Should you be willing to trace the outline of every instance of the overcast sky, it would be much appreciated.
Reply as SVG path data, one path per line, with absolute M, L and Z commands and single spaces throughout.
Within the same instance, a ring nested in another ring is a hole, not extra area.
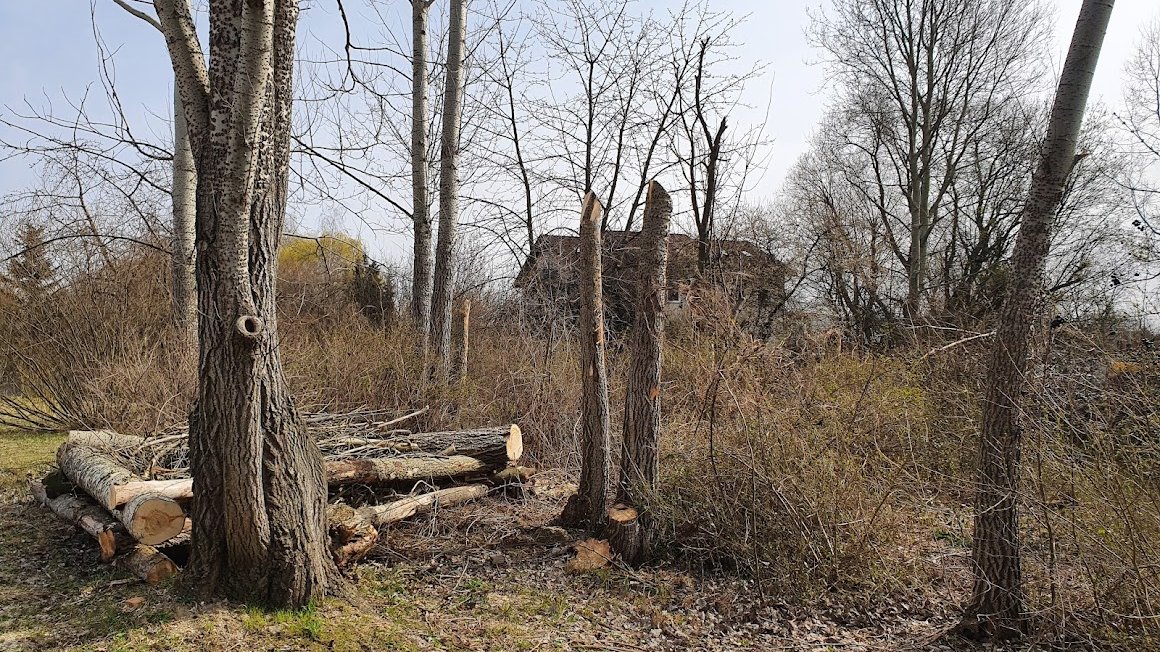
M 117 8 L 111 0 L 97 0 L 93 6 L 86 0 L 0 0 L 0 112 L 23 111 L 26 100 L 39 108 L 50 104 L 64 108 L 64 97 L 80 100 L 89 84 L 99 96 L 96 49 L 90 12 L 94 10 L 105 44 L 116 53 L 117 86 L 124 103 L 140 122 L 164 133 L 171 100 L 171 72 L 161 37 L 151 28 Z M 715 0 L 713 8 L 748 15 L 736 37 L 743 44 L 740 59 L 767 63 L 766 73 L 749 87 L 746 100 L 755 110 L 734 122 L 759 121 L 769 108 L 767 135 L 774 140 L 768 166 L 754 190 L 755 199 L 773 195 L 788 168 L 803 150 L 826 101 L 824 72 L 804 35 L 811 11 L 816 12 L 823 4 L 793 0 Z M 1093 99 L 1118 106 L 1123 64 L 1136 44 L 1141 26 L 1160 16 L 1160 4 L 1155 0 L 1117 0 L 1095 81 Z M 1081 0 L 1049 0 L 1055 11 L 1056 69 L 1061 65 Z M 333 0 L 303 0 L 303 29 L 324 40 L 334 24 L 335 14 Z M 31 184 L 35 180 L 25 161 L 0 162 L 0 194 Z M 644 5 L 660 9 L 676 3 L 663 0 L 645 0 Z M 445 12 L 445 0 L 439 0 L 432 11 Z M 393 0 L 405 12 L 406 0 Z

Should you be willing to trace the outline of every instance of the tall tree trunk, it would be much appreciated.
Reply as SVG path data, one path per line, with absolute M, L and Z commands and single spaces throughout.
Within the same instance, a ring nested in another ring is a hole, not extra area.
M 420 337 L 422 350 L 426 351 L 429 335 L 433 286 L 432 265 L 432 228 L 428 192 L 427 128 L 428 100 L 427 62 L 428 40 L 427 36 L 428 12 L 432 0 L 412 0 L 413 51 L 412 66 L 412 123 L 411 146 L 413 206 L 414 253 L 411 310 L 412 319 Z
M 639 243 L 639 253 L 636 311 L 631 339 L 631 368 L 626 391 L 623 427 L 623 441 L 617 502 L 633 507 L 636 511 L 635 536 L 628 539 L 625 546 L 617 551 L 626 562 L 636 565 L 648 557 L 651 541 L 651 516 L 646 507 L 656 484 L 659 456 L 661 355 L 665 321 L 664 311 L 666 286 L 667 239 L 672 212 L 672 199 L 656 180 L 649 183 Z
M 197 199 L 197 264 L 200 351 L 198 397 L 190 418 L 190 468 L 194 484 L 191 555 L 186 577 L 197 593 L 284 606 L 301 606 L 337 587 L 338 575 L 327 548 L 326 489 L 321 453 L 306 432 L 289 395 L 279 353 L 275 298 L 277 250 L 285 213 L 288 186 L 294 45 L 298 11 L 297 0 L 217 0 L 211 2 L 209 69 L 207 74 L 187 0 L 155 0 L 179 83 L 199 176 Z
M 189 342 L 196 340 L 197 304 L 195 269 L 195 222 L 197 195 L 197 173 L 179 90 L 175 83 L 174 94 L 174 149 L 171 190 L 173 221 L 172 266 L 172 284 L 174 317 L 177 328 L 190 334 Z
M 1084 0 L 1059 82 L 1046 135 L 1023 214 L 1013 256 L 1013 282 L 1002 306 L 987 370 L 989 382 L 984 400 L 972 556 L 975 578 L 972 597 L 957 631 L 966 636 L 979 639 L 1018 637 L 1025 629 L 1017 516 L 1017 498 L 1021 440 L 1019 409 L 1028 354 L 1031 325 L 1041 310 L 1043 264 L 1048 253 L 1052 221 L 1060 203 L 1065 181 L 1074 163 L 1076 145 L 1094 72 L 1113 6 L 1113 0 Z
M 578 491 L 568 502 L 560 518 L 563 524 L 585 528 L 594 534 L 603 527 L 606 515 L 610 465 L 610 416 L 605 357 L 604 316 L 602 296 L 601 242 L 602 208 L 594 193 L 589 191 L 584 198 L 580 230 L 580 308 L 579 331 L 581 354 L 582 393 L 581 398 L 581 473 Z
M 452 0 L 448 44 L 447 71 L 443 110 L 440 158 L 440 209 L 434 280 L 431 332 L 436 354 L 439 378 L 448 380 L 451 361 L 452 310 L 454 283 L 453 261 L 459 205 L 458 150 L 464 87 L 464 66 L 467 0 Z

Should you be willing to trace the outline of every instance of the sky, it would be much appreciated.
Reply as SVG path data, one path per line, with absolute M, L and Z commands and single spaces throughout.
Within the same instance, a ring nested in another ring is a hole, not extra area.
M 106 47 L 115 53 L 117 88 L 132 119 L 157 131 L 163 142 L 171 104 L 172 74 L 160 34 L 107 0 L 0 0 L 0 114 L 28 112 L 26 106 L 67 108 L 66 100 L 80 101 L 89 86 L 99 97 L 98 60 L 92 21 L 94 14 Z M 753 185 L 751 200 L 773 197 L 786 172 L 804 150 L 826 103 L 825 71 L 805 37 L 810 15 L 825 6 L 823 2 L 790 0 L 715 0 L 713 8 L 747 16 L 737 34 L 740 61 L 765 63 L 765 73 L 749 85 L 744 101 L 750 108 L 740 110 L 735 122 L 761 122 L 769 111 L 765 134 L 772 140 L 767 169 Z M 1136 44 L 1141 26 L 1160 17 L 1160 5 L 1154 0 L 1117 0 L 1095 78 L 1092 100 L 1118 107 L 1123 66 Z M 304 9 L 300 39 L 324 39 L 333 34 L 336 16 L 333 0 L 301 0 Z M 1047 0 L 1055 18 L 1055 71 L 1061 66 L 1081 0 Z M 0 161 L 0 195 L 29 185 L 36 179 L 25 160 Z M 402 257 L 401 244 L 394 242 L 371 245 L 392 257 Z M 642 5 L 662 10 L 676 3 L 668 0 L 642 0 Z M 446 0 L 439 0 L 432 11 L 445 11 Z M 408 6 L 405 0 L 393 0 L 393 5 Z

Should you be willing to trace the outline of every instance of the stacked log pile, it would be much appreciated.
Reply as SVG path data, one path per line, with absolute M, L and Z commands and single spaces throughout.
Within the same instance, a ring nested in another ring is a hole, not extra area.
M 328 507 L 332 553 L 340 568 L 349 567 L 371 551 L 378 539 L 378 530 L 418 514 L 484 497 L 495 487 L 527 482 L 534 470 L 514 465 L 523 453 L 522 435 L 517 425 L 458 431 L 413 433 L 397 425 L 424 412 L 419 411 L 397 419 L 381 420 L 381 413 L 309 414 L 303 418 L 322 451 L 328 485 L 334 492 L 355 485 L 396 492 L 394 501 L 353 506 L 337 502 Z M 192 530 L 186 510 L 195 490 L 188 472 L 187 432 L 179 425 L 147 438 L 106 431 L 73 431 L 57 451 L 57 464 L 65 482 L 33 481 L 29 489 L 35 498 L 60 518 L 77 526 L 96 540 L 102 562 L 115 561 L 146 582 L 158 582 L 174 575 L 179 569 L 166 553 L 187 544 Z

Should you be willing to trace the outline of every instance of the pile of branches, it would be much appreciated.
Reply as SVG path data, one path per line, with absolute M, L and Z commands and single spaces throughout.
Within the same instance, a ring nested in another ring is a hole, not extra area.
M 469 430 L 417 433 L 398 427 L 425 412 L 421 410 L 390 420 L 382 412 L 362 411 L 341 414 L 317 413 L 304 415 L 305 426 L 321 448 L 331 501 L 327 511 L 332 555 L 341 568 L 350 566 L 372 550 L 382 528 L 420 513 L 481 498 L 497 487 L 518 486 L 530 479 L 535 470 L 515 465 L 522 454 L 522 434 L 516 424 Z M 116 561 L 147 582 L 158 582 L 175 574 L 178 568 L 172 559 L 186 556 L 192 527 L 186 510 L 194 495 L 190 474 L 187 425 L 175 425 L 151 436 L 141 437 L 108 431 L 73 431 L 57 451 L 58 470 L 30 485 L 36 499 L 60 517 L 84 530 L 97 541 L 102 561 Z

